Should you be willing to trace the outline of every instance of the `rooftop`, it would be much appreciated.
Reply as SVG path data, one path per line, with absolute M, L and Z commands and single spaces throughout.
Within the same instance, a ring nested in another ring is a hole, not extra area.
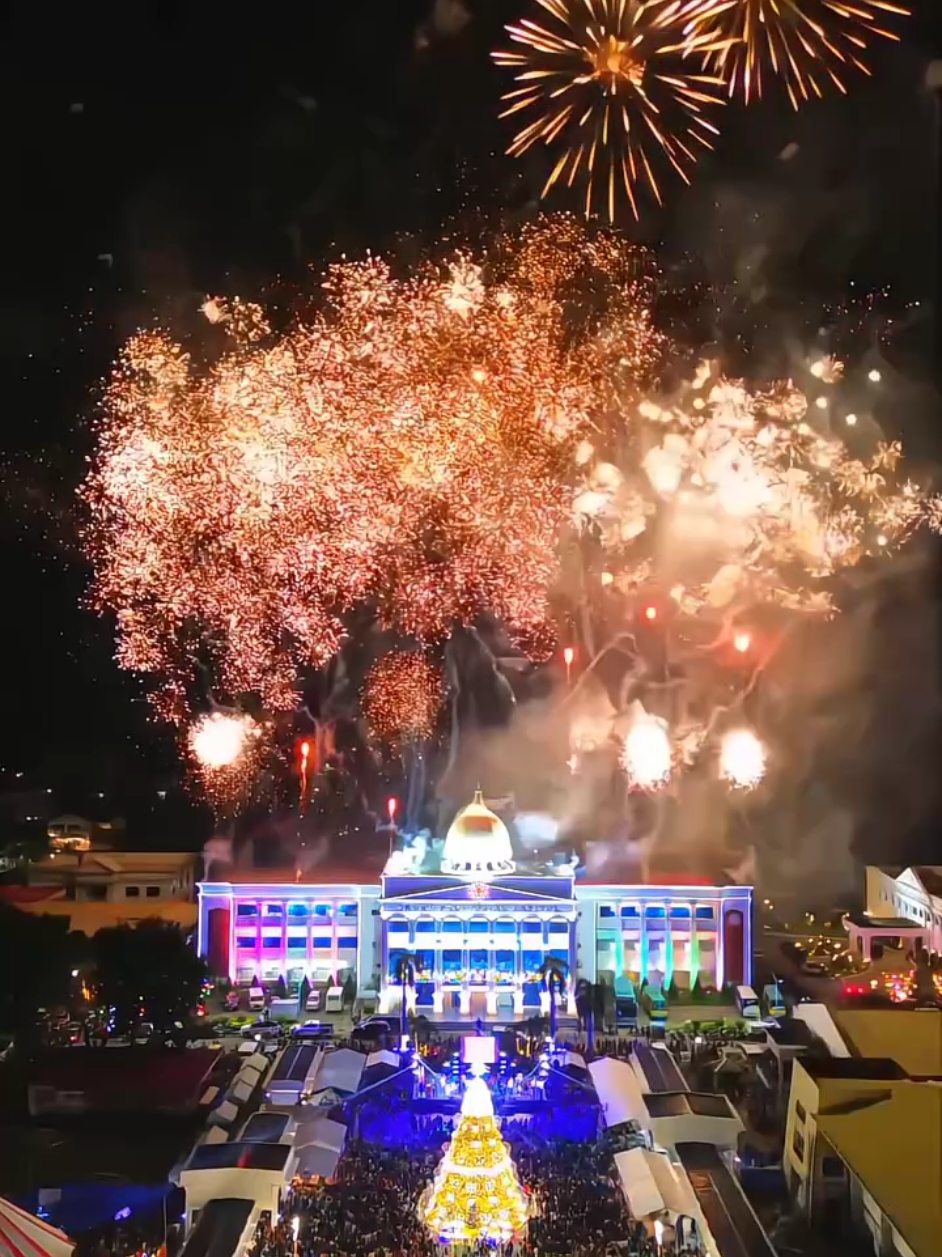
M 260 1143 L 240 1140 L 234 1142 L 218 1144 L 201 1144 L 194 1149 L 184 1169 L 186 1171 L 214 1169 L 239 1169 L 275 1172 L 284 1170 L 292 1151 L 290 1145 L 274 1143 Z
M 867 1009 L 842 1005 L 832 1008 L 833 1021 L 855 1057 L 894 1059 L 911 1078 L 942 1078 L 942 1010 L 934 1008 L 921 1009 L 892 1005 L 877 1009 Z
M 896 1061 L 888 1058 L 832 1057 L 804 1057 L 801 1061 L 802 1068 L 814 1079 L 872 1080 L 877 1081 L 906 1079 L 908 1075 Z
M 232 1257 L 247 1226 L 254 1202 L 250 1200 L 232 1199 L 215 1199 L 208 1202 L 202 1210 L 194 1228 L 186 1242 L 181 1257 Z
M 644 1096 L 643 1101 L 651 1117 L 656 1119 L 674 1117 L 693 1116 L 739 1120 L 726 1095 L 697 1092 L 677 1092 L 650 1093 Z
M 925 888 L 929 895 L 942 899 L 942 866 L 917 866 L 914 870 Z
M 917 1257 L 937 1257 L 942 1233 L 942 1088 L 933 1084 L 905 1081 L 894 1083 L 886 1097 L 852 1111 L 818 1115 L 818 1128 L 889 1218 Z
M 882 930 L 886 931 L 924 929 L 919 923 L 909 918 L 895 917 L 878 917 L 862 912 L 854 912 L 845 914 L 848 921 L 855 926 L 863 929 Z

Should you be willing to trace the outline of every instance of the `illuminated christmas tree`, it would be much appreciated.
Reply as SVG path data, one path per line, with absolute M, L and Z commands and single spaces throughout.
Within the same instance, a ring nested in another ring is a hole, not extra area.
M 469 1082 L 464 1095 L 457 1126 L 430 1188 L 420 1204 L 420 1216 L 435 1236 L 446 1242 L 481 1239 L 494 1241 L 507 1240 L 525 1228 L 528 1206 L 507 1146 L 501 1138 L 489 1090 L 483 1078 L 475 1077 Z

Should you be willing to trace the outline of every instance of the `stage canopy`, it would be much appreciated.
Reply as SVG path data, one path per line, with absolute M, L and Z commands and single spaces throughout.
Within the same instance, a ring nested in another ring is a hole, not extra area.
M 591 1063 L 588 1067 L 591 1078 L 601 1103 L 605 1125 L 610 1128 L 629 1121 L 634 1121 L 644 1125 L 648 1123 L 649 1117 L 644 1101 L 644 1094 L 634 1070 L 628 1062 L 616 1058 L 604 1057 Z
M 673 1220 L 681 1216 L 699 1218 L 699 1211 L 693 1193 L 686 1179 L 677 1173 L 665 1154 L 640 1148 L 616 1154 L 614 1159 L 625 1197 L 634 1218 L 643 1219 L 667 1212 Z
M 62 1232 L 0 1197 L 0 1257 L 69 1257 L 75 1247 L 72 1241 Z

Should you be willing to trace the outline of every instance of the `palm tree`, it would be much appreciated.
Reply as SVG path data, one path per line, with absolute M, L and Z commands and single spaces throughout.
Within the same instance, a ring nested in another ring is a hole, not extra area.
M 568 973 L 568 966 L 567 962 L 557 957 L 547 956 L 542 963 L 539 972 L 544 988 L 549 994 L 549 1004 L 550 1038 L 555 1041 L 557 1024 L 556 1011 L 556 993 L 561 995 L 565 992 Z
M 412 953 L 402 953 L 396 959 L 393 975 L 400 988 L 401 1000 L 400 1009 L 401 1033 L 404 1038 L 408 1033 L 408 1017 L 406 997 L 406 987 L 414 988 L 418 957 Z

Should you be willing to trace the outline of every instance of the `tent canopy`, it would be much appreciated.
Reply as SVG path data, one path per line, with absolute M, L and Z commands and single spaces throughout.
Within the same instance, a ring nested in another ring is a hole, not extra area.
M 338 1049 L 328 1053 L 323 1057 L 313 1082 L 319 1091 L 330 1088 L 349 1093 L 356 1093 L 366 1064 L 366 1057 L 361 1053 L 348 1049 Z
M 677 1174 L 667 1155 L 646 1149 L 638 1148 L 616 1154 L 614 1159 L 622 1188 L 632 1214 L 635 1218 L 642 1219 L 667 1212 L 674 1221 L 679 1216 L 698 1218 L 699 1212 L 690 1186 Z
M 64 1233 L 0 1197 L 0 1257 L 69 1257 L 75 1246 Z
M 588 1068 L 591 1078 L 602 1105 L 605 1127 L 613 1127 L 628 1121 L 635 1121 L 644 1126 L 649 1125 L 649 1115 L 644 1102 L 644 1094 L 635 1072 L 628 1062 L 608 1057 L 591 1062 Z

